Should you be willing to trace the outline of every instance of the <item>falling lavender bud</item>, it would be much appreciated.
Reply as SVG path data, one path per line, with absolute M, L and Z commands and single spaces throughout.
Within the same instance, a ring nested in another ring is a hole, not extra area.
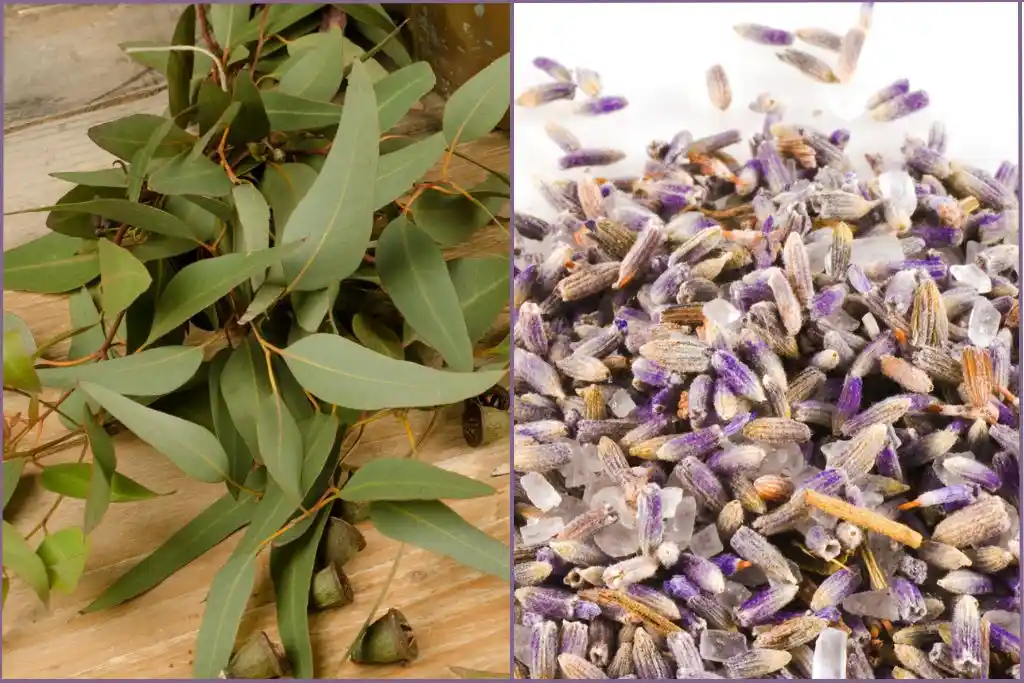
M 859 27 L 852 27 L 844 36 L 841 44 L 835 73 L 839 80 L 844 83 L 848 82 L 852 77 L 857 65 L 866 35 L 865 30 Z
M 558 82 L 543 84 L 524 91 L 516 100 L 516 104 L 523 107 L 534 108 L 560 100 L 572 99 L 575 95 L 576 87 L 574 83 Z
M 603 97 L 597 97 L 580 103 L 576 109 L 576 113 L 591 116 L 601 115 L 611 113 L 622 110 L 629 104 L 625 97 L 617 96 L 605 96 Z
M 717 108 L 723 111 L 728 109 L 732 100 L 732 90 L 723 67 L 717 64 L 709 69 L 706 75 L 706 81 L 710 102 Z
M 616 149 L 591 148 L 589 149 L 580 149 L 562 156 L 559 160 L 559 167 L 563 169 L 569 169 L 582 167 L 603 166 L 613 165 L 626 157 L 625 153 Z
M 793 34 L 787 31 L 757 24 L 745 23 L 734 25 L 733 30 L 743 38 L 750 41 L 764 45 L 785 46 L 792 44 L 793 40 Z
M 821 83 L 838 83 L 839 79 L 828 64 L 820 59 L 808 53 L 793 48 L 789 48 L 776 54 L 779 60 L 796 68 L 802 73 Z
M 870 115 L 874 120 L 883 122 L 894 121 L 926 108 L 931 103 L 928 94 L 922 90 L 897 95 L 870 110 Z
M 572 83 L 572 73 L 563 65 L 552 59 L 544 57 L 538 57 L 533 60 L 533 65 L 558 81 L 568 83 Z

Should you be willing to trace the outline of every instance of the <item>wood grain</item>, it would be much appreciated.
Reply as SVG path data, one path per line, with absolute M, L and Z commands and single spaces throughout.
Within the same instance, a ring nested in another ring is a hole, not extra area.
M 153 501 L 113 505 L 91 539 L 85 573 L 73 596 L 55 594 L 48 612 L 20 580 L 14 578 L 3 614 L 2 657 L 5 678 L 187 678 L 209 582 L 226 560 L 238 536 L 202 556 L 151 591 L 122 606 L 97 614 L 79 615 L 79 611 L 116 579 L 222 494 L 224 488 L 191 481 L 156 451 L 128 434 L 116 436 L 119 471 L 166 495 Z M 113 159 L 86 138 L 88 127 L 132 113 L 160 113 L 166 104 L 164 93 L 119 102 L 115 95 L 84 112 L 81 106 L 121 84 L 135 64 L 107 50 L 123 40 L 159 39 L 167 35 L 179 8 L 171 6 L 5 6 L 7 127 L 21 125 L 4 139 L 4 212 L 52 203 L 71 186 L 48 176 L 49 172 L 98 169 Z M 507 673 L 509 662 L 509 585 L 417 548 L 407 547 L 383 606 L 400 608 L 414 626 L 420 645 L 420 658 L 409 666 L 361 667 L 344 662 L 344 653 L 380 592 L 399 545 L 362 524 L 369 546 L 347 568 L 356 596 L 353 606 L 312 616 L 311 627 L 318 677 L 450 678 L 449 665 Z M 469 449 L 462 439 L 458 408 L 446 409 L 418 451 L 419 459 L 492 483 L 499 491 L 494 497 L 452 504 L 459 513 L 491 535 L 509 543 L 509 477 L 491 478 L 490 473 L 509 461 L 508 432 L 479 449 Z M 25 319 L 39 340 L 69 329 L 65 297 L 4 292 L 4 309 Z M 260 629 L 277 638 L 272 588 L 264 555 L 238 637 L 242 640 Z M 38 484 L 38 469 L 29 466 L 14 499 L 11 520 L 23 533 L 33 528 L 55 499 Z M 410 450 L 406 435 L 393 420 L 371 423 L 351 459 L 358 462 L 381 456 L 401 457 Z M 4 218 L 4 249 L 10 249 L 45 233 L 44 214 L 27 214 Z M 508 137 L 494 133 L 462 150 L 492 168 L 509 168 Z M 507 254 L 508 234 L 496 228 L 482 232 L 466 249 Z M 82 523 L 83 503 L 65 500 L 47 526 L 54 530 Z M 437 103 L 429 104 L 402 123 L 404 132 L 437 129 Z M 449 170 L 463 187 L 483 178 L 480 169 L 456 157 Z M 43 464 L 77 460 L 82 450 L 77 445 L 46 457 Z M 23 398 L 4 394 L 4 413 L 27 412 Z M 418 435 L 425 429 L 430 415 L 416 410 L 409 416 Z M 46 421 L 42 440 L 64 433 L 58 421 Z M 12 40 L 23 50 L 34 45 L 35 57 L 11 58 Z M 72 66 L 61 47 L 74 46 Z

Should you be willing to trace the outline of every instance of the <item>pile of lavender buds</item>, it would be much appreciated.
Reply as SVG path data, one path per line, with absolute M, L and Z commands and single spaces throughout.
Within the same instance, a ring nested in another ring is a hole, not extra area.
M 850 136 L 783 122 L 772 106 L 764 130 L 749 137 L 752 160 L 742 165 L 724 152 L 742 138 L 735 129 L 695 140 L 688 131 L 649 146 L 642 178 L 542 181 L 541 190 L 560 216 L 554 223 L 518 212 L 514 286 L 515 676 L 521 678 L 1020 678 L 1020 524 L 1018 169 L 1007 162 L 994 174 L 947 159 L 945 130 L 933 124 L 928 140 L 907 139 L 903 160 L 876 169 L 876 178 L 857 177 L 843 149 Z M 569 131 L 552 123 L 548 132 L 568 155 L 602 159 L 578 145 Z M 576 86 L 568 69 L 547 58 L 537 63 L 572 97 Z M 581 70 L 576 74 L 590 99 L 601 100 L 597 74 Z M 534 92 L 519 103 L 534 106 L 545 100 Z M 602 105 L 590 103 L 580 111 L 601 114 Z

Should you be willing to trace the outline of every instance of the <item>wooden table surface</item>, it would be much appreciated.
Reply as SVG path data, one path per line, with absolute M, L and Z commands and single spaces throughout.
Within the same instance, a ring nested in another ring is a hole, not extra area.
M 194 644 L 210 580 L 226 560 L 238 536 L 208 552 L 151 591 L 117 608 L 85 616 L 76 613 L 116 579 L 223 493 L 223 487 L 199 483 L 182 475 L 168 460 L 129 434 L 116 437 L 119 471 L 168 496 L 145 502 L 113 505 L 91 538 L 85 572 L 74 595 L 54 594 L 48 612 L 16 577 L 3 612 L 2 671 L 4 678 L 56 677 L 111 678 L 189 677 Z M 100 168 L 112 160 L 85 137 L 88 127 L 132 113 L 160 113 L 166 104 L 158 79 L 120 54 L 119 41 L 166 39 L 181 6 L 7 6 L 5 11 L 4 213 L 51 203 L 70 187 L 47 173 Z M 397 607 L 410 619 L 420 643 L 420 658 L 410 666 L 358 667 L 342 659 L 383 585 L 399 545 L 363 525 L 369 547 L 346 567 L 356 594 L 354 605 L 313 616 L 310 624 L 319 677 L 451 678 L 450 665 L 507 673 L 509 661 L 509 585 L 417 548 L 407 547 L 382 608 Z M 508 433 L 476 450 L 464 445 L 457 408 L 446 410 L 419 450 L 420 459 L 490 483 L 500 490 L 496 496 L 453 504 L 459 513 L 491 535 L 509 543 L 509 477 L 490 477 L 493 470 L 509 463 Z M 4 292 L 4 309 L 25 319 L 39 339 L 69 328 L 64 297 Z M 262 629 L 277 639 L 272 589 L 264 553 L 239 634 L 240 640 Z M 369 426 L 351 460 L 357 464 L 377 456 L 405 456 L 410 445 L 396 423 L 384 420 Z M 11 522 L 24 532 L 33 527 L 54 500 L 37 481 L 38 469 L 29 466 L 17 493 Z M 44 214 L 26 214 L 3 219 L 4 249 L 20 245 L 44 233 Z M 490 167 L 508 168 L 508 138 L 494 133 L 464 150 Z M 48 526 L 54 530 L 82 523 L 83 501 L 65 500 Z M 464 251 L 507 251 L 507 235 L 484 231 Z M 427 106 L 400 124 L 411 130 L 437 126 L 436 107 Z M 455 158 L 452 175 L 465 184 L 481 180 L 478 169 Z M 26 411 L 20 396 L 4 395 L 4 413 Z M 425 430 L 430 414 L 415 411 L 411 416 L 417 435 Z M 47 457 L 47 463 L 78 458 L 78 447 Z M 63 429 L 57 420 L 47 421 L 43 439 L 59 436 Z

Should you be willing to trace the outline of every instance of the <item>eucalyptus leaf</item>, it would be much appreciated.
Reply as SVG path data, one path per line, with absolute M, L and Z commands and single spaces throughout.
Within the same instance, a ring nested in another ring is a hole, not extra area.
M 238 215 L 238 232 L 236 232 L 235 251 L 239 253 L 246 253 L 268 248 L 270 244 L 270 208 L 260 191 L 250 184 L 244 183 L 233 187 L 232 194 Z M 258 289 L 265 279 L 265 274 L 260 272 L 250 278 L 251 283 L 254 290 Z
M 191 117 L 184 114 L 190 105 L 190 84 L 195 61 L 195 53 L 191 51 L 177 50 L 170 53 L 168 57 L 166 75 L 168 86 L 169 108 L 171 115 L 183 125 L 187 124 Z M 183 11 L 173 33 L 171 44 L 193 46 L 195 41 L 196 25 L 196 5 L 189 5 Z
M 302 466 L 302 436 L 295 420 L 280 396 L 272 392 L 260 397 L 257 427 L 257 439 L 262 460 L 266 467 L 270 476 L 281 488 L 284 493 L 292 497 L 297 506 L 304 495 L 301 484 Z
M 443 133 L 438 133 L 401 149 L 380 157 L 374 193 L 375 211 L 382 208 L 409 191 L 413 184 L 420 180 L 441 158 L 447 148 Z
M 255 294 L 248 307 L 238 321 L 239 325 L 245 325 L 264 313 L 276 302 L 281 298 L 285 290 L 283 286 L 275 285 L 265 282 Z
M 183 199 L 194 204 L 205 211 L 212 214 L 222 221 L 229 221 L 233 220 L 235 216 L 233 207 L 227 204 L 225 200 L 210 197 L 195 195 L 185 195 Z
M 319 329 L 338 295 L 339 287 L 338 283 L 334 283 L 326 288 L 319 290 L 307 292 L 293 292 L 292 297 L 293 310 L 296 317 L 296 321 L 301 328 L 309 332 L 317 332 Z
M 2 561 L 3 567 L 17 575 L 33 590 L 43 603 L 49 605 L 50 583 L 46 566 L 41 558 L 34 552 L 20 532 L 5 519 L 3 523 L 2 546 Z
M 97 384 L 81 382 L 81 389 L 128 429 L 138 437 L 166 456 L 187 475 L 204 482 L 215 483 L 225 480 L 229 475 L 228 458 L 216 437 L 203 427 L 183 419 L 145 407 Z
M 120 473 L 96 467 L 95 458 L 93 463 L 59 463 L 48 466 L 40 477 L 41 484 L 47 490 L 69 498 L 91 500 L 94 482 L 98 475 L 108 481 L 108 503 L 128 503 L 149 500 L 170 494 L 155 492 L 136 481 Z M 113 454 L 113 447 L 111 442 L 109 454 Z M 98 437 L 97 443 L 101 443 L 102 437 Z M 113 473 L 107 476 L 108 471 Z M 106 454 L 99 456 L 104 458 Z M 95 423 L 94 419 L 89 421 Z
M 340 497 L 344 500 L 355 501 L 468 499 L 492 495 L 496 492 L 491 486 L 462 475 L 417 460 L 390 458 L 376 458 L 359 468 L 342 489 Z
M 240 103 L 240 108 L 235 117 L 228 136 L 228 142 L 233 145 L 259 141 L 267 136 L 272 129 L 259 92 L 250 71 L 244 71 L 235 77 L 234 84 L 233 101 Z
M 214 197 L 221 197 L 231 194 L 233 186 L 224 169 L 217 163 L 203 156 L 191 158 L 191 153 L 178 156 L 163 165 L 151 175 L 148 185 L 152 191 L 165 195 L 196 195 Z
M 331 452 L 337 438 L 340 425 L 340 421 L 337 416 L 323 413 L 314 413 L 310 419 L 302 423 L 303 446 L 304 452 L 301 476 L 301 487 L 305 496 L 312 488 L 330 457 Z
M 307 165 L 299 163 L 287 163 L 279 165 L 273 164 L 267 167 L 260 190 L 272 210 L 276 236 L 280 237 L 291 215 L 317 179 L 317 172 Z
M 231 351 L 221 376 L 221 389 L 231 420 L 247 445 L 251 454 L 256 457 L 260 452 L 257 431 L 257 425 L 259 418 L 259 398 L 271 392 L 268 375 L 262 352 L 254 338 L 250 337 Z
M 241 106 L 241 102 L 233 102 L 231 93 L 223 91 L 220 86 L 210 80 L 200 83 L 196 99 L 196 116 L 201 136 L 200 140 L 192 146 L 192 154 L 201 144 L 204 150 L 211 136 L 229 108 L 233 104 L 238 106 L 231 116 L 233 120 Z M 228 6 L 226 5 L 212 5 L 216 6 Z
M 349 276 L 361 262 L 373 225 L 373 182 L 377 173 L 379 125 L 377 120 L 375 96 L 365 68 L 357 63 L 350 76 L 345 105 L 339 130 L 322 170 L 310 189 L 296 207 L 284 229 L 283 241 L 291 243 L 305 238 L 305 244 L 297 253 L 284 259 L 283 264 L 290 289 L 301 291 L 320 289 Z
M 416 500 L 412 501 L 374 501 L 371 506 L 371 519 L 376 529 L 382 534 L 400 542 L 408 543 L 451 558 L 467 566 L 507 581 L 510 574 L 510 553 L 508 547 L 470 524 L 445 504 L 435 500 Z
M 215 121 L 204 126 L 204 122 L 200 118 L 200 127 L 203 134 L 185 158 L 188 162 L 207 158 L 203 156 L 210 142 L 214 136 L 232 123 L 237 115 L 241 107 L 241 102 L 231 102 L 228 94 L 216 89 L 223 98 L 218 100 L 218 104 L 210 104 L 211 107 L 220 107 L 220 103 L 225 104 Z M 193 194 L 211 196 L 223 196 L 207 192 L 190 193 L 186 192 L 181 194 Z M 214 110 L 212 109 L 205 115 L 212 116 Z M 202 111 L 198 116 L 203 116 Z
M 372 83 L 377 83 L 389 75 L 387 70 L 382 67 L 376 60 L 372 59 L 373 54 L 376 54 L 377 50 L 368 51 L 364 50 L 358 45 L 347 38 L 343 38 L 343 53 L 342 62 L 345 66 L 344 70 L 346 74 L 350 72 L 354 64 L 358 62 L 364 65 Z
M 370 3 L 366 5 L 356 4 L 344 4 L 340 6 L 357 24 L 360 31 L 367 39 L 376 44 L 381 44 L 383 41 L 382 51 L 386 54 L 399 66 L 408 66 L 411 62 L 411 58 L 405 47 L 397 40 L 388 40 L 384 42 L 395 28 L 397 28 L 378 3 Z
M 329 518 L 328 509 L 323 509 L 316 515 L 314 526 L 299 541 L 271 549 L 270 562 L 270 574 L 274 587 L 278 628 L 285 653 L 292 670 L 291 674 L 297 678 L 312 678 L 314 674 L 314 662 L 309 630 L 309 598 L 318 546 Z
M 443 130 L 448 141 L 451 146 L 476 140 L 490 132 L 498 125 L 510 107 L 510 83 L 511 77 L 510 56 L 506 53 L 469 79 L 452 94 L 445 106 L 443 117 Z
M 222 50 L 228 51 L 233 47 L 239 44 L 242 31 L 249 21 L 249 15 L 251 6 L 247 3 L 243 4 L 224 4 L 214 3 L 209 5 L 207 10 L 210 24 L 214 35 Z
M 253 465 L 253 456 L 233 421 L 222 391 L 222 376 L 231 352 L 221 352 L 211 361 L 208 377 L 208 384 L 211 415 L 214 432 L 228 456 L 231 478 L 234 482 L 243 481 Z M 241 490 L 229 483 L 229 490 L 237 497 Z
M 11 499 L 17 487 L 26 462 L 26 458 L 13 458 L 3 460 L 2 464 L 3 470 L 3 507 L 5 508 Z
M 205 509 L 185 526 L 170 537 L 161 546 L 123 575 L 81 612 L 88 613 L 110 608 L 145 593 L 249 523 L 256 505 L 256 499 L 244 493 L 237 501 L 229 495 L 224 495 Z
M 152 232 L 176 238 L 200 240 L 190 226 L 169 213 L 151 206 L 136 203 L 122 199 L 97 199 L 89 201 L 41 207 L 15 213 L 30 213 L 46 211 L 57 213 L 64 212 L 99 216 L 108 220 L 129 225 Z
M 70 172 L 58 172 L 49 174 L 51 177 L 78 185 L 90 187 L 102 187 L 123 189 L 127 187 L 127 176 L 124 170 L 120 168 L 105 168 L 92 171 Z
M 422 407 L 451 404 L 482 393 L 500 380 L 504 372 L 463 373 L 438 370 L 415 363 L 391 359 L 345 338 L 330 334 L 313 334 L 283 349 L 281 355 L 300 384 L 313 395 L 330 403 L 354 409 L 369 410 L 402 407 Z
M 434 88 L 436 79 L 430 65 L 425 62 L 417 62 L 393 72 L 376 83 L 374 87 L 378 109 L 380 130 L 383 132 L 391 129 L 407 114 L 413 105 Z
M 87 534 L 94 530 L 101 520 L 113 498 L 113 480 L 116 474 L 116 457 L 112 439 L 94 417 L 90 411 L 87 409 L 82 411 L 86 432 L 93 457 L 93 464 L 81 463 L 67 463 L 77 465 L 86 465 L 89 471 L 83 530 Z M 125 486 L 126 482 L 138 486 L 134 481 L 123 477 L 119 484 L 124 488 L 131 490 L 132 486 Z M 47 474 L 52 475 L 53 466 L 45 468 L 43 475 L 44 483 Z
M 81 528 L 65 528 L 51 534 L 47 534 L 35 552 L 44 563 L 52 588 L 70 594 L 74 592 L 84 569 L 88 543 Z
M 431 189 L 422 193 L 413 205 L 413 217 L 416 224 L 442 246 L 453 246 L 467 241 L 474 233 L 489 224 L 507 200 L 499 197 L 494 197 L 479 199 L 479 203 L 473 201 L 460 194 L 447 194 Z
M 138 202 L 140 197 L 146 175 L 150 169 L 156 150 L 175 124 L 172 119 L 167 119 L 153 131 L 145 145 L 133 155 L 128 172 L 128 178 L 127 199 L 132 202 Z
M 473 350 L 457 295 L 440 250 L 426 233 L 401 216 L 387 227 L 379 238 L 375 254 L 375 262 L 383 286 L 408 323 L 424 341 L 437 350 L 454 370 L 467 372 L 473 369 Z
M 290 132 L 318 129 L 338 125 L 343 107 L 327 101 L 318 101 L 297 96 L 274 90 L 267 90 L 260 93 L 273 131 Z
M 145 145 L 155 130 L 165 124 L 167 118 L 149 114 L 135 114 L 90 128 L 87 133 L 89 138 L 102 149 L 123 160 L 128 161 Z M 178 126 L 172 126 L 165 138 L 156 148 L 153 154 L 154 158 L 174 156 L 190 149 L 195 143 L 197 139 Z
M 292 57 L 278 85 L 278 90 L 285 94 L 317 101 L 330 101 L 341 87 L 343 72 L 343 47 L 342 29 L 333 28 L 326 33 L 311 34 L 319 39 L 315 47 Z
M 380 354 L 399 360 L 404 360 L 404 352 L 402 341 L 395 332 L 373 319 L 360 312 L 352 317 L 352 327 L 353 333 L 362 345 Z
M 40 379 L 34 367 L 30 352 L 26 350 L 21 332 L 17 330 L 3 332 L 3 386 L 22 390 L 33 394 L 38 393 L 41 389 Z
M 233 648 L 241 619 L 255 583 L 255 557 L 247 555 L 232 555 L 227 562 L 213 578 L 207 597 L 202 621 L 196 640 L 193 668 L 195 678 L 213 679 L 217 677 L 227 664 Z
M 152 281 L 152 277 L 143 263 L 127 249 L 105 239 L 100 239 L 98 243 L 98 252 L 101 282 L 101 299 L 104 312 L 108 315 L 114 315 L 124 310 L 143 293 L 148 289 Z
M 96 252 L 78 253 L 84 244 L 84 240 L 50 232 L 37 239 L 4 252 L 3 288 L 7 290 L 57 294 L 77 289 L 99 276 L 99 262 Z
M 301 242 L 245 254 L 229 254 L 192 263 L 181 270 L 170 280 L 157 302 L 153 325 L 147 343 L 150 344 L 177 327 L 224 296 L 235 287 L 297 249 Z
M 323 7 L 323 4 L 271 4 L 264 6 L 263 10 L 259 12 L 241 29 L 237 40 L 239 44 L 258 40 L 262 26 L 263 36 L 270 36 L 281 32 Z M 264 10 L 267 14 L 265 21 L 263 15 Z
M 203 360 L 202 348 L 185 346 L 164 346 L 113 359 L 64 367 L 43 368 L 38 371 L 39 377 L 44 386 L 62 389 L 71 389 L 81 382 L 90 382 L 116 393 L 132 396 L 146 396 L 159 397 L 179 389 L 195 376 Z
M 456 259 L 448 263 L 448 270 L 459 300 L 470 339 L 475 344 L 490 330 L 498 316 L 508 303 L 509 297 L 509 258 L 504 256 L 481 257 Z

